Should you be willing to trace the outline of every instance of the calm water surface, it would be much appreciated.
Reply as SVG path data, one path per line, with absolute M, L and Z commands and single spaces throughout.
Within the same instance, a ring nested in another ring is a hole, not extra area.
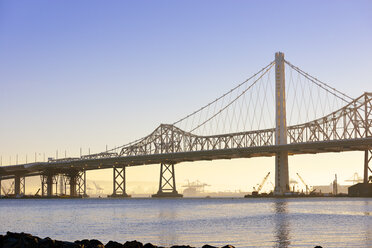
M 205 244 L 218 245 L 232 244 L 237 247 L 313 247 L 318 244 L 327 247 L 372 247 L 372 198 L 309 198 L 307 199 L 72 199 L 55 199 L 47 200 L 43 199 L 27 200 L 0 200 L 0 233 L 4 234 L 8 230 L 18 232 L 28 232 L 38 236 L 70 241 L 87 238 L 92 239 L 98 239 L 105 243 L 112 239 L 121 242 L 135 239 L 144 243 L 149 242 L 154 244 L 168 246 L 178 244 L 187 244 L 200 247 Z

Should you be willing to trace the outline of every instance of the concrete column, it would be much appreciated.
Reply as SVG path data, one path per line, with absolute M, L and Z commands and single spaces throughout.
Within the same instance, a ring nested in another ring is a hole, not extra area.
M 77 180 L 76 175 L 71 175 L 70 178 L 70 195 L 71 197 L 75 197 L 76 195 L 76 182 L 77 184 L 76 180 L 76 178 Z
M 21 177 L 19 175 L 15 175 L 14 182 L 14 194 L 17 195 L 15 196 L 20 195 L 21 191 Z
M 287 144 L 287 137 L 286 114 L 285 85 L 285 67 L 284 54 L 278 51 L 275 55 L 275 76 L 276 82 L 275 86 L 276 116 L 276 120 L 275 145 L 283 145 Z M 284 193 L 289 191 L 289 183 L 288 160 L 288 151 L 281 151 L 276 154 L 275 159 L 275 192 L 273 192 L 277 195 L 283 195 Z
M 47 185 L 47 195 L 48 197 L 52 197 L 53 195 L 53 175 L 47 175 L 47 181 L 46 179 L 47 183 L 46 181 Z

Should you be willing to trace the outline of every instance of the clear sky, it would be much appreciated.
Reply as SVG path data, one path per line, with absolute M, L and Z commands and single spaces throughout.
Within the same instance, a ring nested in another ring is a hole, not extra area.
M 102 151 L 107 147 L 121 145 L 148 134 L 161 123 L 171 123 L 216 98 L 272 61 L 276 51 L 284 52 L 287 60 L 332 86 L 356 98 L 366 91 L 372 92 L 372 1 L 93 1 L 20 1 L 0 0 L 0 153 L 3 165 L 8 164 L 11 156 L 14 165 L 16 154 L 23 163 L 27 154 L 29 162 L 37 151 L 39 161 L 45 152 L 47 157 L 54 156 L 58 148 L 60 156 L 77 156 L 81 146 L 84 153 Z M 274 160 L 270 158 L 220 161 L 181 164 L 176 166 L 177 180 L 180 185 L 187 179 L 207 182 L 216 190 L 249 189 L 260 181 L 267 172 L 274 170 Z M 362 174 L 363 153 L 357 152 L 341 154 L 327 154 L 290 157 L 290 173 L 300 172 L 310 184 L 329 184 L 336 172 L 342 180 L 351 177 L 355 170 Z M 158 181 L 159 165 L 128 169 L 128 181 Z M 102 180 L 111 180 L 111 170 L 89 173 L 91 178 Z

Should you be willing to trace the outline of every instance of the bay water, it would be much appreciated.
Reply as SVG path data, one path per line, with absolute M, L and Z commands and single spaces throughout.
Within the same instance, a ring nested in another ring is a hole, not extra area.
M 265 198 L 239 199 L 235 198 L 177 199 L 158 199 L 144 198 L 122 199 L 89 199 L 0 199 L 0 234 L 4 235 L 7 231 L 31 233 L 42 238 L 47 237 L 60 240 L 71 241 L 86 239 L 97 239 L 104 243 L 113 240 L 123 243 L 129 240 L 137 240 L 145 243 L 149 242 L 156 245 L 167 246 L 184 244 L 199 247 L 208 244 L 218 246 L 229 244 L 239 247 L 312 247 L 319 245 L 326 247 L 372 247 L 372 198 L 336 198 L 328 197 L 326 198 L 291 198 L 287 199 Z

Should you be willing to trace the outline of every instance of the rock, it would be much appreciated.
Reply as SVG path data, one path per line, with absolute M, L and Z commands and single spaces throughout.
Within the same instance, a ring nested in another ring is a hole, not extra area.
M 209 245 L 205 244 L 207 245 L 202 246 L 202 248 L 217 248 L 217 247 Z
M 104 246 L 99 240 L 93 239 L 91 240 L 86 239 L 79 241 L 75 241 L 75 244 L 77 244 L 81 246 L 83 248 L 104 248 Z
M 322 248 L 322 246 L 316 246 L 313 248 Z
M 143 248 L 143 244 L 142 243 L 135 240 L 133 241 L 129 241 L 125 242 L 123 247 L 126 248 Z
M 221 247 L 223 248 L 236 248 L 234 246 L 230 245 L 226 245 L 226 246 Z
M 5 236 L 2 241 L 1 247 L 4 248 L 10 248 L 17 247 L 18 243 L 18 239 L 11 237 L 7 237 Z
M 64 241 L 60 241 L 60 245 L 62 245 L 58 247 L 65 248 L 82 248 L 82 245 L 80 245 L 76 243 Z
M 93 239 L 91 241 L 90 239 L 90 244 L 92 248 L 104 248 L 104 246 L 99 240 Z
M 56 247 L 56 242 L 50 238 L 48 237 L 45 238 L 40 240 L 39 243 L 39 248 L 51 248 Z
M 191 246 L 187 245 L 178 245 L 180 246 L 176 245 L 171 247 L 172 248 L 193 248 Z
M 23 233 L 17 233 L 7 232 L 6 236 L 4 237 L 3 238 L 2 243 L 2 247 L 6 248 L 21 247 L 34 248 L 38 248 L 39 240 L 41 240 L 37 237 L 32 236 L 31 234 Z
M 105 248 L 123 248 L 123 244 L 113 241 L 109 241 L 105 246 Z
M 144 248 L 158 248 L 158 247 L 150 243 L 146 243 L 143 247 Z

